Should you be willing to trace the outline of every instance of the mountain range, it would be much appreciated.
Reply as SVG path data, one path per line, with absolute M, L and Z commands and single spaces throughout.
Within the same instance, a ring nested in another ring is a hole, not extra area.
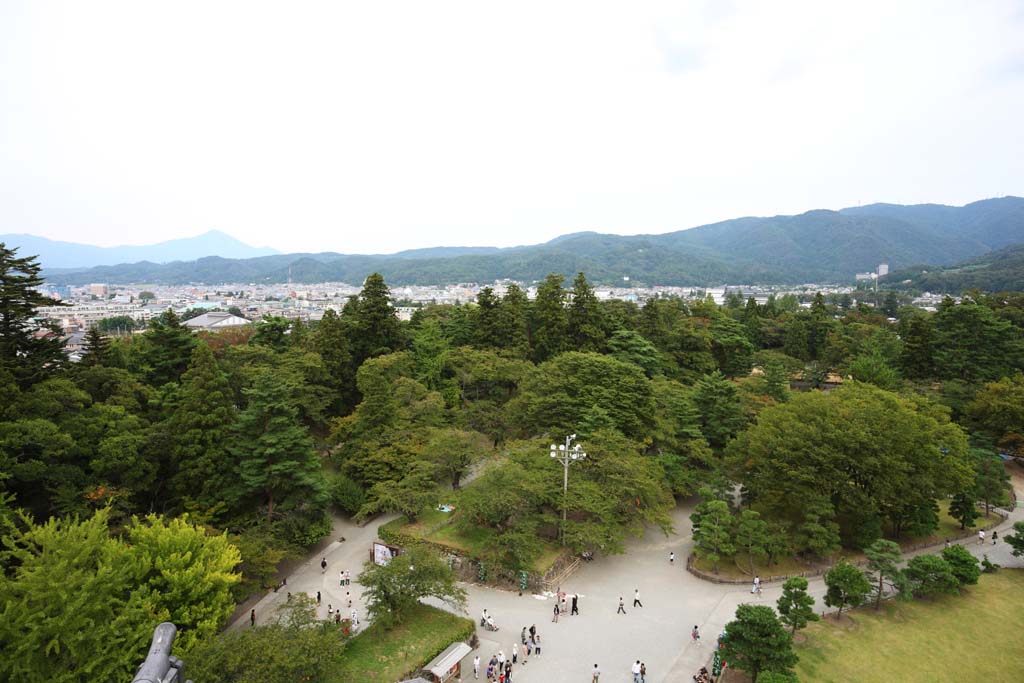
M 82 284 L 90 282 L 163 284 L 249 282 L 315 282 L 338 281 L 357 284 L 376 270 L 392 285 L 488 282 L 504 278 L 533 282 L 554 271 L 570 277 L 582 270 L 594 283 L 615 284 L 627 276 L 635 283 L 668 285 L 761 284 L 851 282 L 855 273 L 873 270 L 882 262 L 894 270 L 924 263 L 939 266 L 964 261 L 1013 244 L 1024 244 L 1024 199 L 1015 196 L 978 201 L 964 206 L 875 204 L 836 211 L 816 210 L 790 216 L 740 218 L 665 234 L 624 236 L 586 232 L 562 236 L 543 244 L 509 248 L 477 247 L 442 247 L 406 251 L 388 255 L 348 255 L 328 252 L 266 255 L 253 258 L 227 258 L 221 252 L 198 259 L 157 263 L 153 261 L 61 271 L 42 258 L 47 280 L 56 284 Z
M 46 269 L 67 268 L 81 268 L 149 261 L 157 263 L 193 260 L 215 254 L 226 258 L 243 259 L 280 253 L 274 249 L 252 247 L 217 229 L 193 237 L 170 240 L 151 245 L 103 247 L 64 241 L 56 241 L 28 234 L 0 234 L 0 241 L 11 247 L 18 247 L 21 254 L 31 254 L 39 256 L 40 262 Z

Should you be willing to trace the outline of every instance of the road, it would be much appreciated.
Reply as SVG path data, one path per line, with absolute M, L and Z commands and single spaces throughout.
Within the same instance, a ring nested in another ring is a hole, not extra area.
M 672 512 L 676 533 L 667 537 L 655 530 L 627 543 L 626 553 L 585 563 L 562 589 L 580 595 L 578 616 L 561 616 L 559 623 L 551 623 L 553 598 L 505 591 L 468 583 L 468 614 L 477 621 L 484 607 L 494 616 L 500 630 L 496 633 L 477 628 L 481 644 L 478 652 L 484 662 L 501 649 L 509 656 L 523 626 L 536 625 L 543 646 L 542 655 L 516 667 L 514 683 L 546 683 L 553 680 L 588 682 L 595 662 L 604 671 L 603 682 L 631 681 L 630 666 L 637 659 L 646 663 L 649 683 L 684 682 L 710 660 L 716 636 L 732 618 L 739 603 L 756 602 L 773 605 L 781 594 L 781 585 L 765 586 L 761 597 L 752 596 L 748 587 L 714 584 L 698 579 L 685 570 L 685 559 L 692 550 L 689 516 L 693 508 L 684 504 Z M 285 601 L 285 591 L 323 592 L 321 615 L 326 617 L 327 603 L 338 605 L 345 593 L 338 585 L 338 570 L 348 569 L 355 574 L 362 566 L 379 525 L 389 520 L 388 516 L 360 529 L 343 518 L 336 521 L 335 536 L 345 535 L 345 543 L 332 542 L 324 552 L 311 557 L 288 578 L 288 588 L 264 598 L 256 607 L 258 618 L 268 618 L 275 605 Z M 991 560 L 1007 567 L 1024 567 L 1024 559 L 1011 557 L 1009 545 L 1002 542 L 995 546 L 966 541 L 964 545 L 977 556 L 987 552 Z M 824 583 L 822 578 L 809 579 L 809 592 L 816 598 L 818 611 L 823 610 Z M 1019 507 L 997 528 L 1002 537 L 1014 521 L 1024 520 L 1024 509 Z M 366 613 L 355 577 L 351 589 L 361 617 Z M 689 631 L 697 624 L 704 638 L 701 646 L 692 643 Z M 1019 497 L 1024 501 L 1024 478 L 1016 474 L 1013 481 Z M 643 607 L 632 607 L 633 589 L 639 589 Z M 626 615 L 616 614 L 619 596 L 626 600 Z M 325 555 L 329 562 L 328 572 L 321 574 L 319 561 Z M 241 617 L 230 628 L 247 627 L 248 616 Z M 471 672 L 472 654 L 464 663 L 464 672 Z M 677 559 L 673 566 L 668 559 L 673 550 Z M 936 552 L 940 547 L 918 552 Z

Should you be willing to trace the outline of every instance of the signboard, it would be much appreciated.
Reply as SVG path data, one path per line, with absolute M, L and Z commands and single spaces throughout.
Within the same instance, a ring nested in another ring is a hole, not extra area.
M 387 566 L 396 554 L 390 546 L 378 542 L 374 542 L 373 547 L 373 560 L 375 564 L 382 566 Z

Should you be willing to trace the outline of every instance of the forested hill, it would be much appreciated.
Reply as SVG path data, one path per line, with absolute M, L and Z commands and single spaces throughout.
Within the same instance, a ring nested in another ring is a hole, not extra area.
M 882 282 L 891 287 L 910 287 L 924 291 L 947 294 L 957 294 L 974 289 L 991 292 L 1019 291 L 1024 289 L 1024 244 L 1007 247 L 948 267 L 917 266 L 904 269 L 892 273 Z
M 855 273 L 874 269 L 880 263 L 888 263 L 893 270 L 923 263 L 942 265 L 959 262 L 1007 245 L 1024 243 L 1024 198 L 1006 197 L 981 201 L 963 206 L 876 204 L 837 211 L 816 210 L 793 216 L 736 219 L 667 234 L 626 236 L 580 233 L 561 237 L 544 244 L 503 249 L 473 248 L 437 248 L 389 255 L 295 254 L 248 259 L 209 258 L 160 264 L 146 262 L 73 271 L 47 271 L 47 280 L 60 284 L 148 282 L 172 284 L 192 282 L 285 282 L 290 276 L 294 282 L 341 281 L 357 283 L 376 270 L 394 284 L 439 284 L 470 281 L 489 282 L 503 277 L 532 282 L 554 272 L 569 276 L 584 270 L 596 282 L 612 284 L 628 275 L 634 282 L 668 285 L 708 285 L 725 283 L 849 282 Z

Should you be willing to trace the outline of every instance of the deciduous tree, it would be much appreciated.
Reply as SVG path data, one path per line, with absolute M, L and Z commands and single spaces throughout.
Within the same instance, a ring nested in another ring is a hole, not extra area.
M 466 593 L 458 584 L 451 568 L 435 551 L 423 545 L 409 544 L 403 548 L 401 553 L 384 566 L 375 564 L 372 559 L 368 559 L 360 576 L 360 582 L 365 588 L 364 592 L 370 617 L 388 629 L 402 623 L 409 609 L 422 599 L 428 597 L 440 600 L 454 609 L 464 611 L 466 603 Z

